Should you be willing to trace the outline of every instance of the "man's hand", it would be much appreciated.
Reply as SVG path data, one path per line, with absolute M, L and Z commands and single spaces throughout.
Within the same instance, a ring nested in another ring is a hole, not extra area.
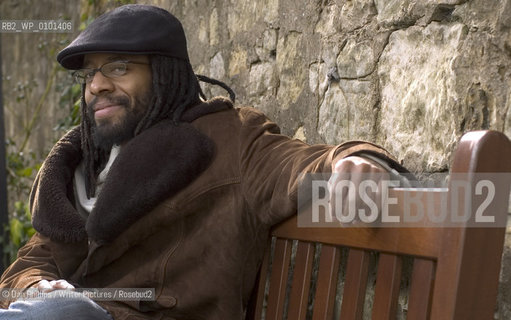
M 344 224 L 356 224 L 361 222 L 370 224 L 376 222 L 378 217 L 381 206 L 382 190 L 382 181 L 388 180 L 389 176 L 386 170 L 373 162 L 364 158 L 356 156 L 350 156 L 337 161 L 333 166 L 333 174 L 329 181 L 330 203 L 332 211 L 332 215 L 336 216 L 338 221 Z
M 75 289 L 75 287 L 63 279 L 59 279 L 61 280 L 54 280 L 50 281 L 46 280 L 42 280 L 37 283 L 31 287 L 37 289 L 42 292 L 47 293 L 56 290 L 71 290 Z

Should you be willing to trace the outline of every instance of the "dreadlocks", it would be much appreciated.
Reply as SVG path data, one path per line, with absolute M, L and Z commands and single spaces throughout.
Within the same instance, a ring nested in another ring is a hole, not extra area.
M 223 82 L 200 75 L 195 75 L 189 61 L 172 57 L 157 55 L 150 55 L 150 61 L 152 72 L 152 99 L 151 104 L 135 129 L 134 137 L 160 121 L 170 118 L 176 126 L 185 110 L 199 103 L 202 99 L 207 100 L 199 84 L 199 80 L 220 86 L 228 91 L 230 98 L 234 103 L 235 93 Z M 85 83 L 82 87 L 81 108 L 82 115 L 81 130 L 82 146 L 85 170 L 85 185 L 89 199 L 96 193 L 96 177 L 103 168 L 109 156 L 109 150 L 104 150 L 96 146 L 92 138 L 93 118 L 87 115 L 88 111 L 85 100 Z

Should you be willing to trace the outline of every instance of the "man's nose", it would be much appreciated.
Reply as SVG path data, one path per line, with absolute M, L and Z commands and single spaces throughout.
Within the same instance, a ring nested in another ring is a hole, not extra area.
M 113 91 L 114 89 L 114 85 L 112 81 L 113 80 L 109 78 L 104 76 L 100 71 L 97 71 L 93 77 L 93 78 L 89 85 L 89 89 L 91 94 L 97 96 L 105 93 L 109 93 Z

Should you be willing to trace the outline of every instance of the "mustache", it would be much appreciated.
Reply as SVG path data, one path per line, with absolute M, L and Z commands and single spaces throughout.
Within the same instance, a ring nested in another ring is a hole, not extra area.
M 87 104 L 88 109 L 93 111 L 96 104 L 101 98 L 101 101 L 106 101 L 110 104 L 120 105 L 121 106 L 125 107 L 129 107 L 129 98 L 124 96 L 105 95 L 105 96 L 98 97 L 94 97 L 88 105 Z

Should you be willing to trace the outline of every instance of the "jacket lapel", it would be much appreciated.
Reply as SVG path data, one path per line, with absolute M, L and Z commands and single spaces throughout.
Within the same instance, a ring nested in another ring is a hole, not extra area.
M 86 228 L 89 238 L 100 242 L 109 242 L 130 225 L 165 199 L 175 194 L 190 183 L 204 170 L 209 166 L 214 154 L 214 146 L 211 140 L 188 124 L 183 123 L 176 125 L 169 122 L 163 122 L 143 132 L 122 147 L 118 156 L 112 165 L 97 201 L 87 221 Z
M 225 99 L 214 99 L 205 103 L 200 104 L 186 112 L 183 117 L 186 122 L 175 124 L 170 121 L 163 121 L 139 134 L 123 146 L 112 166 L 94 207 L 86 222 L 76 211 L 74 205 L 73 188 L 72 184 L 74 171 L 82 159 L 79 127 L 73 129 L 60 140 L 51 151 L 39 173 L 34 184 L 31 195 L 32 222 L 35 229 L 42 234 L 58 241 L 75 242 L 88 238 L 99 243 L 108 243 L 141 217 L 150 211 L 167 198 L 171 197 L 189 184 L 209 166 L 215 154 L 215 147 L 211 140 L 188 123 L 206 114 L 232 108 L 232 103 Z
M 74 171 L 78 165 L 82 158 L 81 145 L 81 135 L 78 127 L 68 132 L 63 138 L 58 141 L 49 154 L 38 173 L 32 188 L 30 196 L 30 201 L 33 227 L 40 233 L 54 240 L 62 241 L 67 243 L 72 242 L 77 242 L 86 238 L 85 223 L 84 219 L 76 212 L 73 199 L 72 186 Z

